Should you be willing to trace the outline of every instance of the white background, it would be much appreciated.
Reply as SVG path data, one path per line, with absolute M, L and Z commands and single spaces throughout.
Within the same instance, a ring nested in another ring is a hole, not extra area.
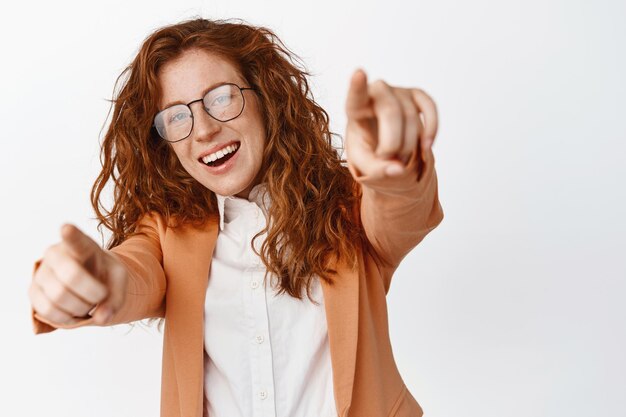
M 350 74 L 357 66 L 393 85 L 421 87 L 435 98 L 440 112 L 440 130 L 434 148 L 444 220 L 406 259 L 395 276 L 388 297 L 392 343 L 398 366 L 408 387 L 429 417 L 626 416 L 626 310 L 625 211 L 626 101 L 626 2 L 609 0 L 439 1 L 220 1 L 151 1 L 125 2 L 13 2 L 3 5 L 0 21 L 1 62 L 0 69 L 0 184 L 2 219 L 0 312 L 4 322 L 0 344 L 0 416 L 94 417 L 157 416 L 159 412 L 162 333 L 142 327 L 85 328 L 34 336 L 27 293 L 33 261 L 59 239 L 60 224 L 71 221 L 100 242 L 89 200 L 89 190 L 99 170 L 99 141 L 116 77 L 131 60 L 143 39 L 156 28 L 198 15 L 211 18 L 235 17 L 272 28 L 309 67 L 316 100 L 330 113 L 334 132 L 344 134 L 345 120 L 343 109 Z

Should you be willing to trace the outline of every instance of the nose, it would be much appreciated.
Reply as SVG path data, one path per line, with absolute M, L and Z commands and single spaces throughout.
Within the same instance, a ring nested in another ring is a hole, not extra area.
M 194 122 L 192 136 L 197 141 L 211 140 L 221 129 L 221 123 L 210 116 L 204 108 L 202 101 L 194 104 L 197 106 L 195 109 L 192 108 Z

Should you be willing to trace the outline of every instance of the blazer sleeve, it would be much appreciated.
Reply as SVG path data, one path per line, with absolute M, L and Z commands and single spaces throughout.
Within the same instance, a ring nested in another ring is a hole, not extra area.
M 119 245 L 108 251 L 124 264 L 128 273 L 128 282 L 125 302 L 122 308 L 107 322 L 101 325 L 95 323 L 93 317 L 87 316 L 79 322 L 71 325 L 67 325 L 55 323 L 41 317 L 31 308 L 33 330 L 35 334 L 46 333 L 59 329 L 71 329 L 90 325 L 107 326 L 135 321 L 147 318 L 158 317 L 164 317 L 165 305 L 166 279 L 162 264 L 163 259 L 160 238 L 166 229 L 159 215 L 148 214 L 142 218 L 138 225 L 137 230 Z M 41 259 L 34 264 L 33 275 L 41 263 Z
M 431 148 L 424 153 L 417 148 L 412 154 L 406 166 L 405 174 L 398 177 L 391 177 L 375 180 L 363 175 L 348 161 L 348 168 L 357 182 L 361 184 L 362 192 L 360 211 L 362 226 L 373 251 L 383 279 L 386 293 L 389 289 L 392 274 L 405 256 L 424 239 L 426 235 L 440 224 L 443 219 L 443 211 L 438 196 L 438 185 L 433 152 Z

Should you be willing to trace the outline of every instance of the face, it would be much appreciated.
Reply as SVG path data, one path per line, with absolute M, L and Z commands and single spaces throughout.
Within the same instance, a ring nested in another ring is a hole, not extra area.
M 247 199 L 250 191 L 259 182 L 263 151 L 266 140 L 264 127 L 260 110 L 260 103 L 254 90 L 243 90 L 245 105 L 242 113 L 235 119 L 225 122 L 221 122 L 213 118 L 205 111 L 203 102 L 199 101 L 190 105 L 193 116 L 193 130 L 186 139 L 170 144 L 185 170 L 195 179 L 214 192 L 221 195 L 236 195 Z M 209 87 L 222 83 L 233 83 L 241 87 L 251 87 L 243 78 L 232 64 L 216 55 L 200 50 L 185 51 L 182 56 L 165 64 L 161 69 L 158 77 L 162 93 L 159 103 L 159 110 L 180 103 L 186 104 L 202 97 Z M 223 154 L 221 158 L 206 164 L 202 158 L 211 154 L 210 160 Z M 232 156 L 224 153 L 231 150 L 236 149 Z

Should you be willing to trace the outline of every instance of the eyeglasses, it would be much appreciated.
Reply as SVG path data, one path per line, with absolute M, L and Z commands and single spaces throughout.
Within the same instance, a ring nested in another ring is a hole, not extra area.
M 253 88 L 243 88 L 231 83 L 224 83 L 208 91 L 203 98 L 192 101 L 186 104 L 176 104 L 165 109 L 156 114 L 153 125 L 160 137 L 169 142 L 177 142 L 187 138 L 191 133 L 193 129 L 194 117 L 190 107 L 191 104 L 202 101 L 203 107 L 207 114 L 216 120 L 222 122 L 226 122 L 234 119 L 241 115 L 245 106 L 244 90 L 256 90 Z

